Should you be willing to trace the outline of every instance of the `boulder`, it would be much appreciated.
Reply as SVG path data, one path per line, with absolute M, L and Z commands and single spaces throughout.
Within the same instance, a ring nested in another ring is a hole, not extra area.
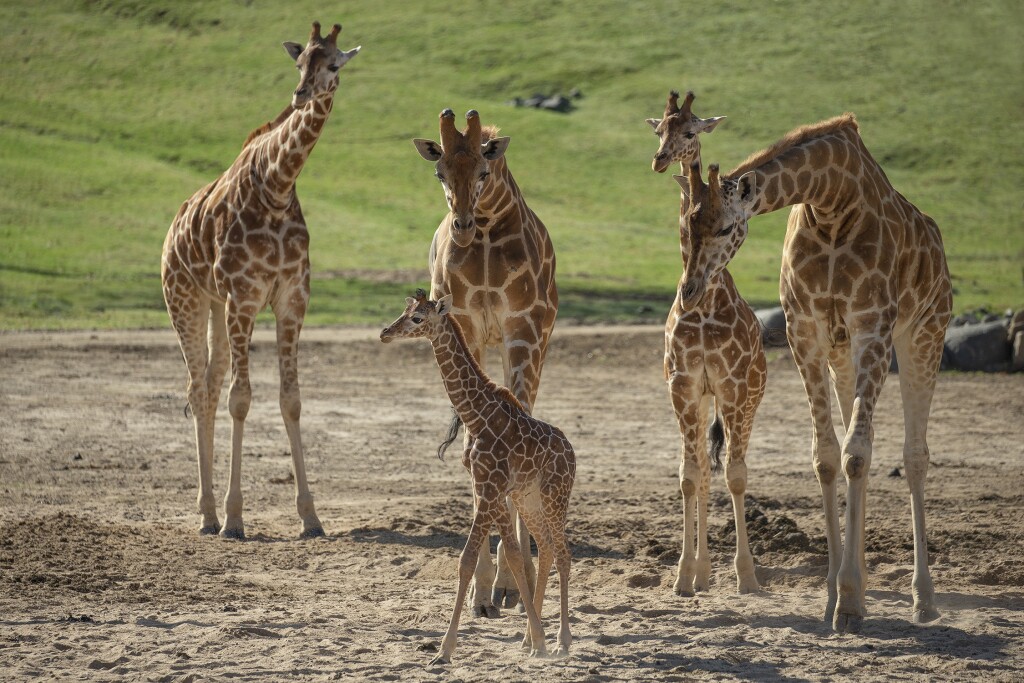
M 788 344 L 785 333 L 786 331 L 786 322 L 784 313 L 782 307 L 774 307 L 774 308 L 755 310 L 755 314 L 762 326 L 762 338 L 763 342 L 766 347 L 784 347 Z
M 954 369 L 969 371 L 999 371 L 1007 369 L 1010 359 L 1010 344 L 1007 339 L 1007 329 L 1002 320 L 984 323 L 963 325 L 959 327 L 952 327 L 947 330 L 943 359 L 945 366 Z

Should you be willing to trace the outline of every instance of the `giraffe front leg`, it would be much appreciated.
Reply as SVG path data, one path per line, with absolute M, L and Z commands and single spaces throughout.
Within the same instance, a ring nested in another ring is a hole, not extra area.
M 470 590 L 470 601 L 474 617 L 495 618 L 500 618 L 500 611 L 498 607 L 492 600 L 492 587 L 495 581 L 496 569 L 491 559 L 488 538 L 489 528 L 485 532 L 485 540 L 477 556 L 474 575 Z M 474 519 L 479 508 L 479 499 L 474 486 Z M 472 441 L 467 432 L 465 441 L 467 453 L 472 449 Z
M 458 627 L 467 591 L 477 563 L 477 558 L 481 551 L 491 526 L 496 502 L 489 500 L 477 502 L 473 523 L 459 561 L 459 580 L 454 610 L 437 656 L 432 659 L 431 665 L 449 664 L 456 648 Z
M 300 427 L 301 401 L 298 380 L 298 342 L 305 308 L 300 291 L 291 297 L 292 305 L 279 311 L 275 306 L 277 317 L 277 336 L 280 382 L 280 407 L 290 444 L 296 491 L 296 509 L 302 523 L 301 538 L 324 537 L 324 530 L 315 510 L 313 498 L 308 486 Z
M 704 454 L 703 458 L 697 457 L 700 464 L 700 484 L 697 496 L 697 540 L 696 573 L 694 579 L 694 591 L 707 591 L 710 585 L 711 567 L 711 562 L 708 544 L 708 503 L 710 492 L 710 463 L 706 435 L 706 418 L 708 409 L 707 403 L 703 401 L 698 415 L 703 418 L 698 426 L 697 435 L 698 441 L 695 449 L 698 454 Z
M 736 533 L 736 550 L 734 565 L 737 577 L 737 587 L 740 594 L 759 592 L 760 587 L 755 575 L 754 562 L 749 546 L 745 517 L 745 495 L 747 483 L 747 468 L 745 460 L 750 428 L 749 420 L 753 417 L 753 411 L 748 407 L 752 401 L 754 411 L 758 404 L 744 391 L 740 391 L 733 402 L 720 404 L 726 437 L 725 479 L 731 495 Z
M 226 308 L 227 331 L 231 355 L 232 377 L 229 393 L 228 407 L 233 420 L 231 433 L 232 441 L 229 481 L 229 488 L 224 500 L 225 522 L 220 533 L 222 537 L 243 540 L 245 536 L 242 515 L 242 497 L 240 477 L 244 425 L 251 403 L 251 387 L 249 377 L 249 348 L 253 326 L 258 308 L 255 304 L 240 303 L 229 297 Z
M 670 394 L 681 434 L 682 454 L 679 471 L 680 487 L 684 504 L 683 527 L 683 547 L 673 588 L 675 594 L 684 597 L 693 597 L 697 572 L 696 548 L 698 496 L 701 479 L 701 463 L 696 445 L 700 440 L 700 415 L 701 399 L 692 382 L 681 375 L 674 375 L 670 384 Z

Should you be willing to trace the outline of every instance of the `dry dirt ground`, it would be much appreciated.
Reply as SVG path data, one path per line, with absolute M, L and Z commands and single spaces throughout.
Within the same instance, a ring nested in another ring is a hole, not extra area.
M 762 593 L 739 597 L 731 570 L 730 501 L 720 477 L 714 481 L 711 520 L 714 572 L 710 591 L 685 600 L 670 590 L 681 541 L 682 503 L 677 481 L 679 438 L 661 374 L 662 332 L 656 327 L 562 328 L 554 336 L 536 414 L 562 427 L 576 447 L 579 468 L 568 525 L 574 556 L 570 592 L 574 644 L 567 658 L 531 660 L 519 649 L 526 617 L 509 609 L 492 621 L 464 615 L 458 648 L 449 667 L 429 666 L 451 614 L 456 586 L 456 564 L 471 515 L 468 479 L 456 455 L 441 463 L 434 454 L 450 413 L 427 343 L 379 344 L 375 329 L 306 330 L 302 347 L 303 427 L 311 484 L 328 538 L 299 541 L 286 437 L 278 411 L 276 365 L 268 332 L 258 332 L 254 349 L 254 402 L 246 426 L 243 484 L 247 542 L 199 536 L 192 422 L 183 414 L 185 371 L 171 332 L 0 334 L 0 677 L 6 680 L 464 680 L 542 681 L 819 680 L 1021 680 L 1024 675 L 1024 375 L 942 374 L 933 405 L 927 508 L 932 567 L 942 618 L 926 628 L 910 624 L 911 529 L 906 481 L 892 472 L 901 465 L 902 425 L 897 374 L 889 377 L 877 414 L 868 508 L 868 618 L 860 635 L 835 635 L 822 620 L 825 562 L 820 494 L 810 466 L 809 419 L 797 372 L 783 351 L 772 356 L 767 393 L 751 437 L 749 491 L 755 510 L 751 532 Z M 216 494 L 225 494 L 230 422 L 223 408 L 217 428 Z M 557 629 L 557 588 L 553 576 L 544 613 L 549 648 Z

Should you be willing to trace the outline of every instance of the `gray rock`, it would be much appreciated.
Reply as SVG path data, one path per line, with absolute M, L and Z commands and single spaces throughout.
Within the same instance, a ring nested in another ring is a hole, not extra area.
M 763 342 L 766 347 L 783 347 L 787 346 L 787 340 L 785 335 L 786 327 L 786 322 L 784 313 L 782 307 L 774 307 L 774 308 L 755 310 L 755 315 L 759 320 L 763 328 L 762 337 Z
M 554 95 L 542 101 L 539 107 L 543 109 L 565 113 L 571 110 L 572 104 L 569 99 L 561 95 Z
M 950 368 L 968 371 L 998 371 L 1005 370 L 1010 360 L 1010 345 L 1006 336 L 1006 326 L 1000 321 L 965 325 L 948 329 L 945 337 L 944 362 Z

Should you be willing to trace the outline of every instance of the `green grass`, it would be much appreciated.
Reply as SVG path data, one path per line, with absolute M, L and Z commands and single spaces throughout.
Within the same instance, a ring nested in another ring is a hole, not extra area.
M 660 114 L 669 88 L 696 90 L 698 114 L 730 117 L 703 144 L 705 161 L 730 167 L 794 127 L 849 110 L 857 114 L 865 141 L 899 191 L 938 221 L 944 237 L 959 310 L 1024 306 L 1024 158 L 1023 4 L 1010 0 L 963 3 L 940 0 L 875 3 L 808 1 L 689 3 L 676 0 L 625 4 L 608 0 L 384 3 L 344 2 L 329 8 L 314 2 L 275 3 L 103 0 L 0 2 L 0 328 L 160 327 L 167 324 L 159 286 L 159 253 L 168 226 L 182 200 L 230 165 L 248 131 L 277 114 L 295 86 L 295 71 L 279 43 L 306 38 L 310 21 L 343 22 L 342 45 L 362 44 L 365 50 L 344 70 L 334 113 L 298 184 L 311 234 L 315 287 L 307 324 L 378 323 L 396 316 L 408 291 L 426 282 L 426 250 L 445 208 L 440 189 L 408 140 L 436 136 L 438 111 L 476 109 L 512 137 L 508 163 L 532 206 L 547 224 L 557 251 L 562 320 L 660 319 L 668 308 L 680 269 L 676 228 L 679 191 L 671 178 L 648 170 L 657 142 L 642 119 Z M 752 220 L 750 235 L 731 269 L 747 300 L 763 305 L 777 301 L 779 255 L 787 211 Z M 577 88 L 585 94 L 568 116 L 509 107 L 511 97 Z

